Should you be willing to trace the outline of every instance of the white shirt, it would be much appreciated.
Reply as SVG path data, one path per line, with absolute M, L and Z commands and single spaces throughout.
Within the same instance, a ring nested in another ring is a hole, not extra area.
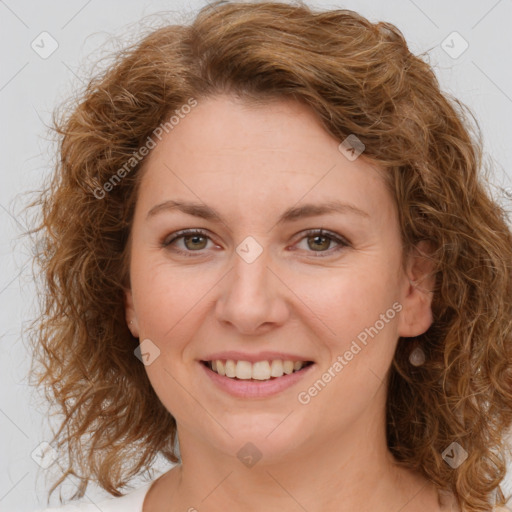
M 88 501 L 73 502 L 56 508 L 49 508 L 42 510 L 40 509 L 33 512 L 98 512 L 99 509 L 103 512 L 142 512 L 144 499 L 154 481 L 152 480 L 123 496 L 111 498 L 104 500 L 95 504 Z

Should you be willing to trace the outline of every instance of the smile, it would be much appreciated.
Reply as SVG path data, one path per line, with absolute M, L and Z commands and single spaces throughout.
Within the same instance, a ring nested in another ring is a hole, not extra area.
M 218 389 L 236 398 L 249 399 L 262 399 L 277 395 L 297 384 L 317 366 L 313 361 L 269 360 L 264 360 L 251 362 L 244 360 L 224 359 L 216 359 L 209 361 L 200 361 L 199 366 L 214 385 L 214 389 Z

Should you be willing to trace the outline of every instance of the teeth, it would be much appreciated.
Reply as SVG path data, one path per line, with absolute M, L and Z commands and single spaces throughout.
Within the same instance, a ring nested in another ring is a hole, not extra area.
M 274 377 L 281 377 L 283 374 L 283 364 L 281 360 L 273 360 L 271 364 L 271 370 L 270 368 L 271 376 Z
M 252 364 L 246 361 L 238 361 L 236 364 L 236 377 L 239 379 L 250 379 L 252 376 Z
M 252 378 L 258 380 L 268 380 L 271 376 L 271 370 L 270 365 L 268 361 L 259 361 L 252 364 Z
M 225 373 L 227 377 L 232 377 L 230 378 L 236 377 L 236 366 L 235 361 L 231 360 L 227 360 L 225 366 Z
M 286 374 L 290 374 L 293 372 L 294 368 L 294 362 L 292 361 L 284 361 L 283 364 L 283 372 Z
M 210 362 L 210 368 L 217 373 L 222 376 L 244 380 L 268 380 L 273 377 L 275 378 L 290 374 L 301 369 L 307 363 L 304 361 L 279 360 L 265 361 L 260 361 L 253 363 L 242 360 L 238 361 L 230 360 L 215 360 Z

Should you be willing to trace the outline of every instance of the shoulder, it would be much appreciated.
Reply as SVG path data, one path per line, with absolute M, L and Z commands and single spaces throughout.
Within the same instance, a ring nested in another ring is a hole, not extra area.
M 142 512 L 142 508 L 144 499 L 154 481 L 151 481 L 120 497 L 107 499 L 96 503 L 90 501 L 72 502 L 62 506 L 43 509 L 39 509 L 33 512 L 98 512 L 99 509 L 103 512 Z

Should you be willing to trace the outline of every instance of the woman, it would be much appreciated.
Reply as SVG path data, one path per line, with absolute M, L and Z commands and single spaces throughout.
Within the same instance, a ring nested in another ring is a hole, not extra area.
M 84 496 L 89 481 L 95 481 L 115 498 L 77 509 L 155 512 L 239 510 L 386 511 L 497 510 L 506 503 L 500 484 L 505 476 L 506 434 L 512 422 L 512 238 L 503 209 L 491 199 L 481 176 L 481 139 L 472 136 L 463 105 L 442 95 L 431 67 L 410 53 L 400 30 L 388 23 L 373 24 L 353 11 L 315 12 L 305 6 L 219 2 L 202 10 L 190 26 L 169 26 L 155 31 L 123 54 L 105 74 L 92 80 L 76 105 L 56 122 L 61 139 L 59 166 L 40 201 L 45 250 L 38 257 L 45 279 L 44 304 L 34 332 L 35 374 L 64 416 L 52 442 L 57 451 L 68 450 L 67 467 L 52 491 L 70 475 L 81 478 L 75 498 Z M 122 496 L 128 480 L 149 467 L 158 453 L 175 464 L 167 473 Z

